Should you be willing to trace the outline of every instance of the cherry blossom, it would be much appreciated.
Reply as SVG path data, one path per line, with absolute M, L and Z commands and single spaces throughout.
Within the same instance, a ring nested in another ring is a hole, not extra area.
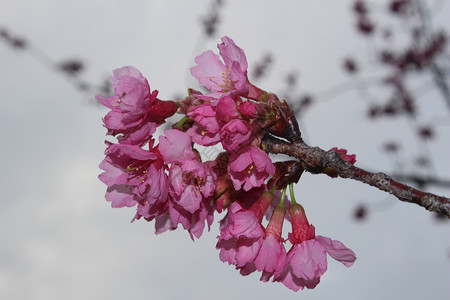
M 178 101 L 163 101 L 157 98 L 158 90 L 151 91 L 147 79 L 134 67 L 128 66 L 114 70 L 111 82 L 115 95 L 110 97 L 96 96 L 97 100 L 109 109 L 103 121 L 108 133 L 115 142 L 106 141 L 105 157 L 99 166 L 102 171 L 98 178 L 107 186 L 105 198 L 114 208 L 135 207 L 136 211 L 133 220 L 154 222 L 155 234 L 183 227 L 193 240 L 201 237 L 206 228 L 210 229 L 216 212 L 224 214 L 216 247 L 219 251 L 219 259 L 235 267 L 243 276 L 260 271 L 262 281 L 280 282 L 295 291 L 316 286 L 327 269 L 327 254 L 349 268 L 356 259 L 355 253 L 338 241 L 316 235 L 314 226 L 309 224 L 302 206 L 296 203 L 291 182 L 297 182 L 305 168 L 309 167 L 303 160 L 274 162 L 268 153 L 273 152 L 265 142 L 266 138 L 294 143 L 301 140 L 300 136 L 290 140 L 295 134 L 299 134 L 295 119 L 286 102 L 280 102 L 275 94 L 269 94 L 250 83 L 247 77 L 248 62 L 243 50 L 226 36 L 218 46 L 220 56 L 209 50 L 194 59 L 197 65 L 191 68 L 192 75 L 212 93 L 206 94 L 190 89 L 186 98 Z M 348 163 L 355 164 L 355 155 L 349 155 L 345 149 L 332 148 Z M 334 177 L 339 174 L 331 166 L 313 169 Z M 177 119 L 170 129 L 156 130 L 172 116 Z M 292 224 L 292 232 L 283 238 L 282 231 L 284 220 Z M 290 201 L 285 195 L 288 184 L 291 192 Z
M 261 186 L 267 178 L 275 173 L 275 168 L 269 156 L 263 151 L 257 147 L 251 146 L 243 150 L 238 154 L 232 154 L 228 166 L 228 172 L 236 190 L 239 190 L 244 184 L 243 189 L 247 191 L 254 187 Z
M 293 233 L 289 234 L 289 241 L 293 244 L 287 255 L 287 260 L 283 271 L 273 279 L 276 281 L 282 282 L 285 286 L 295 291 L 306 287 L 312 289 L 320 282 L 320 277 L 324 274 L 327 269 L 327 253 L 332 257 L 346 266 L 350 267 L 356 259 L 354 252 L 344 246 L 341 242 L 324 237 L 315 235 L 315 230 L 314 226 L 309 224 L 302 206 L 298 204 L 293 204 L 289 210 L 292 226 Z
M 198 65 L 191 68 L 191 74 L 199 80 L 200 84 L 219 95 L 237 93 L 245 95 L 249 90 L 247 75 L 247 71 L 248 65 L 244 51 L 235 44 L 234 41 L 227 37 L 222 37 L 222 43 L 218 45 L 219 52 L 223 60 L 223 63 L 220 59 L 218 55 L 209 50 L 194 59 L 197 64 Z

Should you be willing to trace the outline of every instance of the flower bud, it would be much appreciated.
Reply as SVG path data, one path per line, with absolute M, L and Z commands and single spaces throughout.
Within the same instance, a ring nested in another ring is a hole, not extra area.
M 255 203 L 251 206 L 249 210 L 254 212 L 260 222 L 269 206 L 272 202 L 274 200 L 274 196 L 272 192 L 266 191 L 261 195 Z
M 289 209 L 289 214 L 291 218 L 292 230 L 292 235 L 290 232 L 288 237 L 292 244 L 298 243 L 297 244 L 315 237 L 315 229 L 313 225 L 310 225 L 305 214 L 304 208 L 298 204 L 293 204 Z
M 217 179 L 215 193 L 214 192 L 214 197 L 217 198 L 222 195 L 222 194 L 233 186 L 233 184 L 230 178 L 227 173 L 225 173 Z

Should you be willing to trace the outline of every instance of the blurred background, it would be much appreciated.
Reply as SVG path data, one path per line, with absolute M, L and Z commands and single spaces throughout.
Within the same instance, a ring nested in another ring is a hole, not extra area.
M 450 96 L 448 92 L 450 59 L 447 41 L 450 24 L 450 4 L 446 1 L 390 1 L 326 1 L 148 0 L 112 1 L 0 0 L 0 299 L 273 299 L 329 299 L 448 299 L 450 292 L 450 223 L 415 205 L 401 202 L 383 192 L 357 182 L 305 174 L 295 187 L 297 196 L 318 234 L 340 240 L 357 254 L 358 261 L 349 269 L 329 258 L 328 269 L 316 289 L 293 292 L 279 283 L 261 283 L 257 273 L 244 278 L 232 267 L 219 261 L 215 246 L 220 216 L 216 217 L 212 229 L 194 243 L 183 229 L 155 236 L 154 225 L 143 220 L 131 223 L 135 209 L 112 209 L 104 198 L 106 188 L 97 178 L 103 154 L 106 130 L 101 121 L 107 110 L 95 103 L 94 96 L 110 92 L 105 84 L 113 69 L 127 65 L 137 67 L 149 81 L 151 88 L 159 90 L 161 100 L 185 96 L 188 87 L 200 88 L 189 72 L 195 57 L 207 49 L 215 51 L 222 35 L 230 36 L 245 52 L 249 63 L 249 79 L 256 84 L 285 98 L 296 110 L 304 139 L 309 144 L 323 148 L 342 147 L 357 155 L 357 166 L 394 175 L 408 183 L 439 195 L 450 196 Z

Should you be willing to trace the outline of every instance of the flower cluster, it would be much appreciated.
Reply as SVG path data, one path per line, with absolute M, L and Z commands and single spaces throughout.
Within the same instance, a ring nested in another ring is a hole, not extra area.
M 110 97 L 96 96 L 97 100 L 110 110 L 103 120 L 107 134 L 117 138 L 117 143 L 107 141 L 106 156 L 100 165 L 103 172 L 98 178 L 107 185 L 106 199 L 115 208 L 136 207 L 135 220 L 144 219 L 148 221 L 155 220 L 156 234 L 177 228 L 179 223 L 193 238 L 200 238 L 206 225 L 211 226 L 215 212 L 227 211 L 220 223 L 220 233 L 216 247 L 220 252 L 220 259 L 234 266 L 244 275 L 257 271 L 261 272 L 261 280 L 281 282 L 292 290 L 315 287 L 327 268 L 327 254 L 347 266 L 351 266 L 356 258 L 353 252 L 337 241 L 315 235 L 314 227 L 308 223 L 302 207 L 296 203 L 291 192 L 292 203 L 285 197 L 286 185 L 282 194 L 271 185 L 269 179 L 285 170 L 274 163 L 261 145 L 265 133 L 286 132 L 287 126 L 279 127 L 288 116 L 286 106 L 249 82 L 247 75 L 248 64 L 243 50 L 226 36 L 218 46 L 220 56 L 211 51 L 206 51 L 194 60 L 198 64 L 191 69 L 191 74 L 211 93 L 203 94 L 191 89 L 187 98 L 177 101 L 157 99 L 158 91 L 151 91 L 148 82 L 138 70 L 129 66 L 114 70 L 111 80 L 115 95 Z M 171 128 L 156 136 L 157 129 L 176 113 L 183 115 Z M 199 150 L 214 146 L 220 149 L 212 160 L 204 160 Z M 285 218 L 292 223 L 292 231 L 286 240 L 282 236 L 282 229 Z M 263 218 L 266 214 L 271 220 L 263 227 Z M 288 241 L 292 246 L 287 252 L 285 245 Z

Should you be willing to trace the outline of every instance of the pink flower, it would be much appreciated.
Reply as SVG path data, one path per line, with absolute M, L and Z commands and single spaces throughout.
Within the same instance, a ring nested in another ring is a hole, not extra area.
M 274 275 L 276 276 L 282 271 L 285 266 L 286 260 L 286 251 L 282 241 L 275 236 L 268 233 L 264 238 L 259 252 L 256 258 L 254 263 L 257 270 L 262 272 L 260 280 L 266 282 Z
M 267 282 L 273 275 L 278 276 L 285 267 L 286 259 L 286 251 L 283 243 L 284 241 L 281 236 L 282 228 L 286 209 L 278 207 L 276 207 L 273 213 L 270 221 L 266 229 L 263 243 L 254 263 L 257 270 L 263 272 L 260 280 Z
M 205 225 L 205 220 L 208 225 L 208 230 L 214 219 L 214 205 L 212 196 L 207 198 L 203 198 L 200 204 L 200 208 L 193 213 L 189 212 L 179 205 L 174 201 L 169 202 L 169 211 L 168 216 L 170 220 L 164 219 L 166 223 L 155 224 L 155 226 L 158 225 L 157 234 L 164 232 L 168 229 L 172 230 L 176 229 L 177 225 L 181 223 L 184 229 L 188 231 L 192 239 L 196 238 L 200 238 L 203 232 Z
M 240 107 L 240 113 L 244 116 L 250 119 L 253 119 L 257 117 L 258 115 L 257 107 L 256 106 L 253 102 L 249 101 L 244 101 Z
M 289 210 L 293 230 L 293 234 L 289 234 L 289 239 L 293 245 L 287 255 L 287 259 L 285 267 L 283 271 L 274 277 L 274 281 L 279 281 L 292 290 L 297 291 L 306 287 L 312 289 L 320 282 L 320 277 L 324 274 L 327 269 L 327 253 L 335 259 L 343 263 L 345 266 L 350 267 L 356 259 L 354 252 L 344 246 L 341 242 L 320 236 L 315 236 L 315 231 L 314 226 L 310 225 L 305 215 L 303 207 L 295 203 Z
M 247 275 L 256 270 L 255 263 L 255 259 L 260 251 L 261 246 L 263 245 L 264 229 L 261 224 L 262 217 L 274 198 L 272 193 L 266 191 L 260 195 L 256 202 L 248 209 L 244 209 L 238 201 L 231 203 L 227 216 L 221 223 L 221 229 L 216 248 L 221 250 L 219 256 L 222 261 L 234 265 L 240 270 L 242 275 Z
M 230 205 L 228 213 L 225 220 L 221 225 L 221 229 L 216 248 L 220 250 L 219 256 L 220 260 L 239 267 L 243 267 L 248 263 L 253 262 L 260 249 L 264 232 L 261 224 L 254 212 L 249 210 L 244 210 L 240 204 L 236 201 Z
M 274 174 L 275 168 L 267 153 L 256 147 L 252 146 L 245 149 L 239 154 L 234 154 L 230 157 L 230 161 L 228 165 L 228 172 L 236 190 L 241 189 L 242 184 L 244 184 L 243 189 L 247 191 L 254 187 L 260 187 L 268 177 Z
M 161 136 L 159 145 L 160 151 L 165 162 L 171 164 L 169 172 L 169 190 L 170 196 L 168 208 L 168 214 L 170 221 L 165 217 L 159 219 L 157 233 L 163 232 L 168 229 L 172 230 L 176 228 L 179 223 L 183 224 L 184 229 L 188 230 L 192 238 L 201 236 L 205 225 L 205 220 L 210 225 L 213 220 L 214 206 L 212 196 L 214 192 L 217 177 L 209 164 L 198 161 L 191 144 L 191 139 L 188 134 L 176 129 L 165 130 L 165 136 Z
M 223 138 L 221 130 L 224 126 L 228 128 L 230 126 L 228 122 L 238 121 L 240 114 L 237 109 L 235 101 L 231 96 L 225 96 L 220 98 L 217 102 L 207 102 L 193 108 L 187 115 L 196 122 L 193 125 L 187 132 L 192 138 L 194 142 L 204 146 L 208 146 L 216 144 Z M 230 142 L 236 147 L 243 147 L 237 144 Z M 241 131 L 244 130 L 244 126 L 251 127 L 248 125 L 241 126 Z M 251 134 L 247 128 L 244 133 Z M 241 102 L 240 97 L 237 101 Z M 244 124 L 241 120 L 240 123 Z M 217 133 L 221 132 L 220 135 Z
M 160 199 L 148 199 L 150 200 L 141 201 L 138 203 L 137 210 L 136 214 L 132 222 L 135 220 L 140 220 L 138 219 L 143 218 L 149 222 L 156 218 L 160 217 L 166 214 L 167 214 L 168 208 L 168 201 L 158 201 Z M 152 200 L 156 200 L 156 201 L 152 201 Z M 166 192 L 167 194 L 167 189 Z
M 214 193 L 215 187 L 216 176 L 209 165 L 190 159 L 184 159 L 178 164 L 173 164 L 170 170 L 169 178 L 170 184 L 170 193 L 173 200 L 180 206 L 188 212 L 193 213 L 199 209 L 203 198 L 208 198 Z
M 106 199 L 112 203 L 112 207 L 134 206 L 139 201 L 148 201 L 152 202 L 159 201 L 164 202 L 167 197 L 167 176 L 162 170 L 162 162 L 157 152 L 157 148 L 152 151 L 144 150 L 138 146 L 123 144 L 110 144 L 106 150 L 106 156 L 100 165 L 100 168 L 105 171 L 99 175 L 99 179 L 107 185 L 108 189 L 106 195 Z
M 189 135 L 179 130 L 175 129 L 170 129 L 164 131 L 165 136 L 159 136 L 159 150 L 164 158 L 164 162 L 169 163 L 181 161 L 183 159 L 194 159 L 195 157 L 193 152 L 191 143 L 191 139 Z
M 219 143 L 220 139 L 220 134 L 218 133 L 212 133 L 207 130 L 207 128 L 195 122 L 192 127 L 187 130 L 186 133 L 192 138 L 192 142 L 204 146 L 211 146 L 216 144 Z
M 218 45 L 219 52 L 223 60 L 223 63 L 219 57 L 210 50 L 207 51 L 194 59 L 197 64 L 198 65 L 191 68 L 191 74 L 199 80 L 200 84 L 214 92 L 223 93 L 238 93 L 244 95 L 248 93 L 249 89 L 247 75 L 248 64 L 243 50 L 235 45 L 234 41 L 226 37 L 222 37 L 222 43 Z
M 178 108 L 176 103 L 172 101 L 162 101 L 157 98 L 158 91 L 150 92 L 150 87 L 147 81 L 138 70 L 130 66 L 127 66 L 113 71 L 113 76 L 110 80 L 116 95 L 106 98 L 100 95 L 96 95 L 96 99 L 111 110 L 103 119 L 105 127 L 108 129 L 109 134 L 116 135 L 120 134 L 119 139 L 120 143 L 125 143 L 142 145 L 148 141 L 158 125 L 163 123 L 166 118 L 173 115 Z
M 286 260 L 286 251 L 283 244 L 284 240 L 281 235 L 284 217 L 286 210 L 285 208 L 277 207 L 274 212 L 268 225 L 264 232 L 264 237 L 259 251 L 254 260 L 249 262 L 244 267 L 239 267 L 241 275 L 245 276 L 257 270 L 262 272 L 261 281 L 267 282 L 273 275 L 277 276 L 284 268 Z M 254 211 L 261 223 L 261 221 L 268 207 L 270 206 L 274 199 L 274 193 L 266 191 L 259 198 L 249 210 Z
M 235 97 L 234 99 L 230 96 L 226 95 L 226 96 L 220 98 L 215 104 L 215 108 L 218 120 L 223 123 L 226 123 L 233 119 L 236 119 L 240 117 L 240 114 L 237 108 L 237 104 L 239 106 L 242 101 L 239 97 Z
M 150 91 L 147 80 L 143 76 L 140 71 L 135 68 L 131 66 L 126 66 L 121 68 L 113 70 L 113 76 L 110 80 L 113 88 L 116 95 L 122 95 L 126 96 L 127 94 L 134 93 L 140 93 L 139 90 L 141 89 L 145 92 Z
M 254 133 L 249 123 L 238 119 L 233 119 L 222 127 L 220 133 L 221 142 L 224 149 L 229 153 L 235 153 L 239 152 L 251 143 L 251 141 L 255 139 Z
M 214 108 L 210 102 L 197 106 L 192 109 L 187 115 L 193 120 L 197 122 L 206 128 L 208 132 L 212 133 L 216 133 L 220 131 L 220 126 L 216 118 L 216 114 L 215 107 Z
M 105 125 L 108 129 L 117 130 L 127 129 L 135 126 L 141 123 L 152 100 L 149 85 L 147 81 L 138 70 L 130 66 L 113 70 L 114 75 L 110 80 L 116 95 L 108 98 L 105 98 L 100 95 L 96 96 L 97 100 L 107 107 L 111 109 L 111 110 L 104 119 Z
M 138 203 L 137 212 L 135 218 L 137 220 L 143 217 L 148 221 L 152 220 L 156 217 L 163 215 L 167 211 L 168 207 L 167 203 L 168 195 L 168 178 L 163 167 L 156 169 L 152 164 L 147 172 L 148 176 L 148 180 L 151 184 L 146 187 L 146 196 L 143 200 Z
M 188 129 L 187 134 L 191 136 L 193 141 L 194 142 L 200 145 L 207 146 L 213 145 L 218 143 L 220 139 L 219 131 L 221 126 L 217 120 L 216 115 L 216 107 L 208 102 L 201 105 L 195 107 L 187 114 L 192 120 L 196 121 L 190 129 Z

